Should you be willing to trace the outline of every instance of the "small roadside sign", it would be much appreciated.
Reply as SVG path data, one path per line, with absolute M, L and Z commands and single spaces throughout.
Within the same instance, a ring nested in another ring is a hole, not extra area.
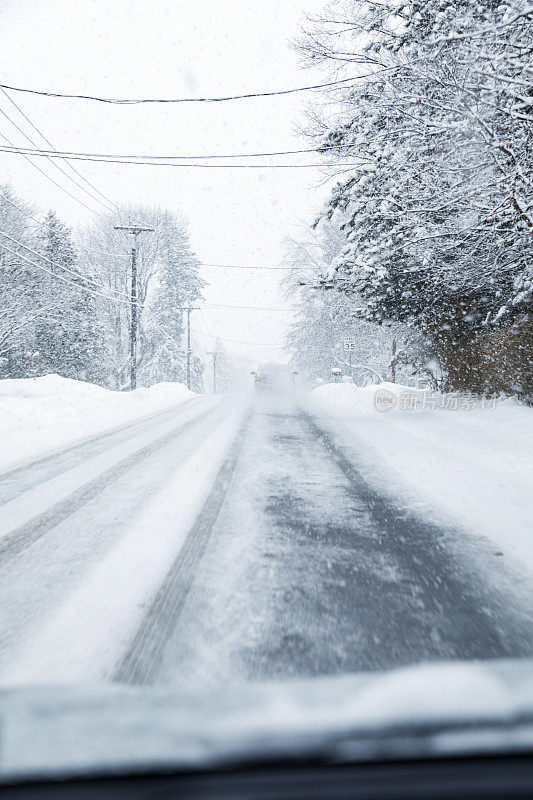
M 344 351 L 349 352 L 354 352 L 356 349 L 356 337 L 354 336 L 345 336 L 344 339 Z

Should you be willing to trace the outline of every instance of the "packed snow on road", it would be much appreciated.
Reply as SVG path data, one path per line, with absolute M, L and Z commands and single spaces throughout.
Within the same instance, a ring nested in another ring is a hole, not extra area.
M 25 465 L 5 472 L 0 485 L 3 512 L 0 527 L 0 600 L 2 605 L 0 679 L 8 685 L 81 681 L 112 681 L 180 687 L 385 669 L 420 661 L 528 654 L 533 646 L 533 622 L 528 602 L 533 566 L 528 520 L 533 507 L 533 450 L 528 425 L 531 409 L 510 399 L 484 406 L 459 395 L 457 408 L 444 408 L 440 395 L 386 382 L 361 388 L 349 383 L 324 385 L 313 391 L 283 394 L 194 395 L 180 385 L 155 386 L 125 395 L 53 376 L 35 380 L 6 381 L 2 388 L 4 430 L 14 410 L 25 424 L 16 427 L 17 454 L 24 453 Z M 387 394 L 393 407 L 382 410 L 379 397 Z M 34 430 L 45 419 L 41 438 Z M 57 423 L 67 408 L 66 425 Z

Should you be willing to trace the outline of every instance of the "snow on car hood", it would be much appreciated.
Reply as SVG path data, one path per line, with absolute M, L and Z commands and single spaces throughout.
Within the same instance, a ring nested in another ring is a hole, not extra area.
M 202 768 L 257 759 L 323 756 L 329 760 L 347 760 L 479 751 L 508 751 L 533 747 L 533 659 L 432 664 L 386 672 L 232 687 L 200 693 L 179 694 L 158 689 L 109 685 L 1 689 L 0 694 L 0 774 L 4 776 L 36 774 L 69 774 L 164 767 L 180 769 Z

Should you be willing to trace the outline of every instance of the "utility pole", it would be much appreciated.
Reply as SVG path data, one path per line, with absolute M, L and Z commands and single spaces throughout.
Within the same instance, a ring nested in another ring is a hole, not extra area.
M 396 339 L 393 339 L 392 346 L 392 356 L 391 367 L 392 379 L 392 383 L 396 383 L 396 364 L 395 360 L 397 347 Z
M 197 307 L 186 306 L 187 316 L 187 388 L 191 389 L 191 338 L 190 319 L 190 315 L 193 310 L 197 310 Z
M 131 289 L 130 300 L 131 304 L 130 321 L 130 390 L 136 389 L 136 351 L 137 329 L 137 238 L 140 233 L 145 232 L 153 232 L 155 229 L 139 226 L 114 226 L 114 230 L 119 230 L 126 231 L 134 236 L 134 244 L 132 248 L 131 277 Z
M 217 355 L 218 355 L 216 351 L 209 351 L 205 354 L 214 356 L 213 357 L 213 393 L 216 394 L 216 373 Z

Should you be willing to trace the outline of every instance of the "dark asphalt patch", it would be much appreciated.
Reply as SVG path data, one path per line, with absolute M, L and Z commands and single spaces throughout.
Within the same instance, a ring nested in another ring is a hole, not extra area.
M 282 486 L 273 483 L 264 509 L 271 522 L 268 548 L 289 554 L 269 568 L 270 596 L 272 624 L 245 654 L 251 677 L 258 679 L 384 669 L 426 661 L 449 659 L 482 659 L 533 655 L 533 610 L 515 595 L 512 585 L 499 575 L 498 586 L 486 582 L 495 562 L 457 531 L 442 528 L 386 500 L 367 484 L 351 459 L 347 458 L 312 417 L 303 413 L 293 421 L 298 434 L 289 436 L 272 428 L 272 443 L 293 448 L 297 460 L 313 458 L 314 451 L 321 446 L 338 468 L 339 480 L 333 490 L 344 497 L 344 508 L 340 518 L 328 519 L 320 508 L 310 503 L 309 488 L 297 470 Z M 274 588 L 285 586 L 283 594 Z M 280 423 L 285 431 L 286 419 Z
M 186 599 L 165 651 L 162 666 L 152 677 L 159 685 L 198 686 L 202 682 L 272 680 L 380 670 L 439 660 L 462 660 L 533 656 L 533 607 L 530 598 L 518 592 L 501 560 L 484 551 L 464 532 L 441 526 L 383 496 L 365 481 L 354 459 L 341 451 L 314 418 L 299 413 L 292 403 L 257 402 L 224 499 L 201 560 L 197 560 Z

